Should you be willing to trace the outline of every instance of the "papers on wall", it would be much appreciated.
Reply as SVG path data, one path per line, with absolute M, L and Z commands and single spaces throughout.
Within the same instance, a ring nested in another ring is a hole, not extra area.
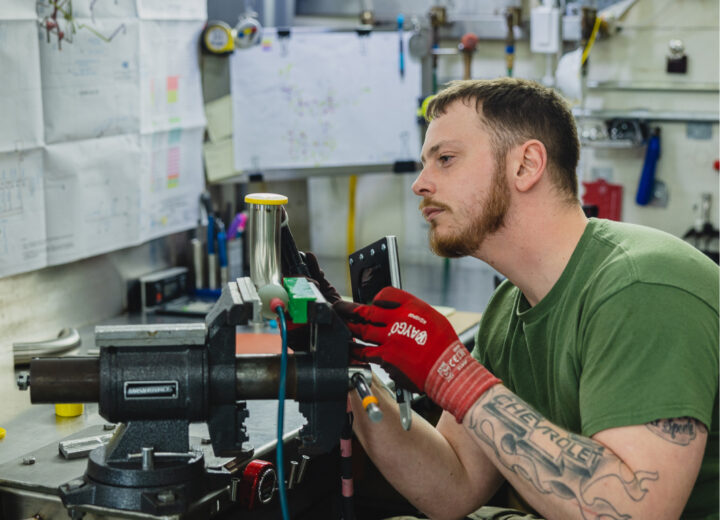
M 0 20 L 35 20 L 36 16 L 35 6 L 35 2 L 29 2 L 26 0 L 3 0 L 3 7 L 0 11 Z
M 138 75 L 139 59 L 139 20 L 124 22 L 119 33 L 107 43 L 89 30 L 78 30 L 71 43 L 64 42 L 61 51 L 55 42 L 40 41 L 40 65 L 42 76 L 45 140 L 47 144 L 138 132 L 140 111 Z M 107 33 L 119 24 L 116 19 L 97 20 L 92 26 L 102 33 Z M 78 23 L 92 23 L 90 19 L 80 19 Z
M 45 162 L 48 257 L 48 264 L 59 264 L 96 254 L 107 252 L 117 248 L 117 244 L 131 244 L 139 242 L 138 225 L 139 196 L 137 166 L 140 162 L 140 153 L 137 136 L 120 135 L 105 138 L 63 142 L 46 146 Z
M 204 122 L 197 43 L 206 18 L 205 3 L 192 0 L 159 1 L 153 0 L 75 0 L 71 17 L 57 16 L 65 35 L 59 47 L 56 33 L 46 31 L 41 22 L 53 13 L 49 2 L 28 3 L 23 0 L 10 0 L 0 15 L 0 66 L 4 80 L 0 85 L 0 111 L 3 121 L 0 131 L 0 276 L 10 275 L 135 245 L 159 236 L 196 226 L 199 194 L 203 190 L 202 147 Z
M 231 57 L 231 89 L 233 104 L 235 169 L 241 171 L 261 171 L 306 168 L 391 164 L 398 160 L 416 159 L 420 153 L 420 139 L 416 116 L 418 99 L 421 93 L 420 63 L 406 53 L 404 75 L 399 74 L 398 33 L 374 32 L 367 36 L 359 36 L 354 32 L 343 33 L 293 32 L 289 38 L 278 38 L 272 30 L 265 30 L 261 45 L 233 53 Z
M 205 119 L 202 101 L 201 78 L 197 55 L 198 43 L 203 24 L 196 21 L 141 21 L 140 42 L 140 54 L 143 58 L 140 72 L 141 116 L 141 132 L 165 131 L 171 128 L 204 126 Z
M 171 233 L 187 229 L 197 224 L 199 194 L 204 190 L 204 183 L 202 159 L 202 146 L 204 127 L 177 128 L 162 132 L 141 135 L 142 170 L 149 174 L 141 179 L 140 192 L 140 236 L 143 241 Z
M 137 0 L 139 16 L 145 19 L 180 20 L 207 20 L 207 2 L 195 0 Z
M 0 152 L 17 151 L 41 146 L 43 142 L 43 114 L 40 69 L 38 58 L 38 38 L 35 20 L 21 21 L 0 21 L 0 68 L 3 72 L 0 84 L 0 113 L 2 121 L 0 125 Z
M 16 271 L 20 265 L 27 271 L 45 266 L 47 262 L 45 205 L 43 174 L 43 152 L 41 147 L 20 152 L 0 153 L 0 273 Z

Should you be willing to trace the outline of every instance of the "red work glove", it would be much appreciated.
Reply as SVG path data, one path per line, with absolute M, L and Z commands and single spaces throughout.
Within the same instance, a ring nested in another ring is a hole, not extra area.
M 423 301 L 400 289 L 389 287 L 379 291 L 371 305 L 360 305 L 341 302 L 333 306 L 337 313 L 346 320 L 347 325 L 353 334 L 364 342 L 375 343 L 376 347 L 355 348 L 352 355 L 364 361 L 378 363 L 401 385 L 427 394 L 437 404 L 454 415 L 459 423 L 480 396 L 492 386 L 501 382 L 482 365 L 474 359 L 459 339 L 448 320 Z

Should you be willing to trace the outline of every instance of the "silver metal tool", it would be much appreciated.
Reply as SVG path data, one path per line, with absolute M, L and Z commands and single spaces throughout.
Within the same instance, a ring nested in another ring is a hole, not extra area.
M 402 284 L 400 275 L 397 242 L 396 236 L 386 236 L 388 250 L 388 254 L 390 269 L 391 286 L 401 289 Z M 396 400 L 398 404 L 400 412 L 402 426 L 406 431 L 410 429 L 412 421 L 412 410 L 411 406 L 412 400 L 412 395 L 410 391 L 400 388 L 396 384 Z
M 53 357 L 74 349 L 80 346 L 81 342 L 81 338 L 79 332 L 74 328 L 63 328 L 59 333 L 57 337 L 53 339 L 35 342 L 19 342 L 13 343 L 13 359 L 15 365 L 28 364 L 33 357 Z
M 109 441 L 113 434 L 105 434 L 103 435 L 93 436 L 89 437 L 69 440 L 60 442 L 58 447 L 61 455 L 66 459 L 75 459 L 85 457 L 94 449 L 101 446 L 106 445 Z
M 372 422 L 378 422 L 382 420 L 383 414 L 377 403 L 377 399 L 372 393 L 368 381 L 365 377 L 362 372 L 358 371 L 353 374 L 351 378 L 352 384 L 358 393 L 362 401 L 363 406 Z

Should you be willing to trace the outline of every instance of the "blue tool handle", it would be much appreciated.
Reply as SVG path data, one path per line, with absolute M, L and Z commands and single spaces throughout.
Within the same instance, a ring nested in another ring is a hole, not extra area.
M 404 17 L 401 13 L 397 18 L 397 23 L 399 38 L 399 67 L 400 75 L 404 77 L 404 58 L 403 37 Z
M 215 254 L 215 227 L 214 218 L 212 214 L 208 214 L 207 239 L 207 250 L 208 254 Z
M 217 233 L 218 249 L 218 258 L 220 267 L 227 267 L 228 263 L 227 250 L 227 245 L 226 243 L 227 239 L 225 231 L 222 230 Z
M 657 129 L 653 135 L 649 139 L 644 162 L 636 195 L 636 203 L 642 206 L 646 205 L 652 200 L 654 190 L 656 166 L 660 153 L 660 142 L 659 129 Z

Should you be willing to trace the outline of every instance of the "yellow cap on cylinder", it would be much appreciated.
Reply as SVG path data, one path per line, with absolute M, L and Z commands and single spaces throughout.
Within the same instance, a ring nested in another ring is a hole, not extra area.
M 80 404 L 55 404 L 55 415 L 62 417 L 75 417 L 83 414 L 84 406 L 81 402 Z
M 251 204 L 272 205 L 282 205 L 288 203 L 288 198 L 283 195 L 271 193 L 254 193 L 246 195 L 244 201 Z

